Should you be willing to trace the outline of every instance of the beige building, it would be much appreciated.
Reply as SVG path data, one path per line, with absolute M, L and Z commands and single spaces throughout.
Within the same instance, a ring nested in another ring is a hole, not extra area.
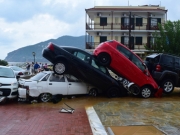
M 140 6 L 96 6 L 92 8 L 86 9 L 85 8 L 86 14 L 86 36 L 86 49 L 93 49 L 97 47 L 100 43 L 109 40 L 116 40 L 122 43 L 128 47 L 132 50 L 138 53 L 140 53 L 144 51 L 146 51 L 145 46 L 152 48 L 154 39 L 153 40 L 152 34 L 153 32 L 158 31 L 158 23 L 162 24 L 163 25 L 167 20 L 167 11 L 165 7 L 161 7 L 158 5 L 144 5 Z

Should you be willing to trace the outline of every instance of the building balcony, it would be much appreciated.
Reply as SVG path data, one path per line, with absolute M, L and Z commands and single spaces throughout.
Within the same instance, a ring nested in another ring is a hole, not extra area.
M 147 46 L 147 48 L 152 49 L 155 47 L 150 43 L 142 43 L 142 45 L 138 44 L 138 45 L 134 43 L 131 43 L 130 45 L 127 43 L 123 43 L 125 46 L 132 50 L 140 50 L 145 49 L 145 46 Z M 86 42 L 86 49 L 95 49 L 100 43 L 101 42 Z
M 124 24 L 120 23 L 108 23 L 104 24 L 100 23 L 93 23 L 95 24 L 90 23 L 86 23 L 86 30 L 129 30 L 129 27 L 131 27 L 131 30 L 159 30 L 159 29 L 157 24 L 152 24 L 144 23 L 140 25 L 141 24 L 137 24 L 135 23 L 131 25 L 123 23 Z

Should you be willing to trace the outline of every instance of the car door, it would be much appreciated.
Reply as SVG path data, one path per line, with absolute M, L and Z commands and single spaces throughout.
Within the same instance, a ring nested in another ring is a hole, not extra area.
M 68 82 L 68 93 L 66 94 L 70 95 L 83 94 L 89 93 L 88 92 L 88 91 L 86 83 L 83 82 L 78 79 L 72 75 L 65 75 Z
M 51 74 L 49 78 L 48 83 L 47 91 L 53 95 L 59 94 L 66 95 L 67 95 L 68 88 L 68 84 L 64 77 L 64 75 L 59 75 L 52 73 L 54 74 Z
M 50 75 L 51 74 L 47 74 L 47 75 L 43 77 L 43 78 L 38 81 L 37 82 L 37 89 L 36 93 L 35 90 L 33 94 L 30 90 L 32 96 L 32 94 L 40 95 L 42 93 L 48 93 L 49 92 L 48 89 L 48 79 Z

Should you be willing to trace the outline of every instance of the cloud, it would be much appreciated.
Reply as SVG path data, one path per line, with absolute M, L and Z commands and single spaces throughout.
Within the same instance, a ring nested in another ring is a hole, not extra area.
M 167 19 L 170 20 L 177 21 L 180 17 L 178 13 L 180 11 L 179 4 L 180 6 L 180 1 L 177 1 L 174 3 L 169 0 L 158 1 L 156 0 L 140 0 L 136 1 L 132 0 L 125 1 L 109 0 L 53 0 L 0 0 L 0 50 L 4 50 L 0 54 L 0 59 L 4 59 L 6 57 L 7 53 L 28 45 L 32 45 L 44 41 L 54 38 L 57 38 L 64 35 L 80 36 L 85 34 L 85 9 L 92 8 L 95 6 L 127 6 L 150 5 L 148 4 L 165 6 L 168 11 Z

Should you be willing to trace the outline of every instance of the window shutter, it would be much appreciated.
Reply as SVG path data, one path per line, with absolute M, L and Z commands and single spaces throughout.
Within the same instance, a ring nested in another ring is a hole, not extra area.
M 121 39 L 121 43 L 124 44 L 124 37 L 122 35 Z

